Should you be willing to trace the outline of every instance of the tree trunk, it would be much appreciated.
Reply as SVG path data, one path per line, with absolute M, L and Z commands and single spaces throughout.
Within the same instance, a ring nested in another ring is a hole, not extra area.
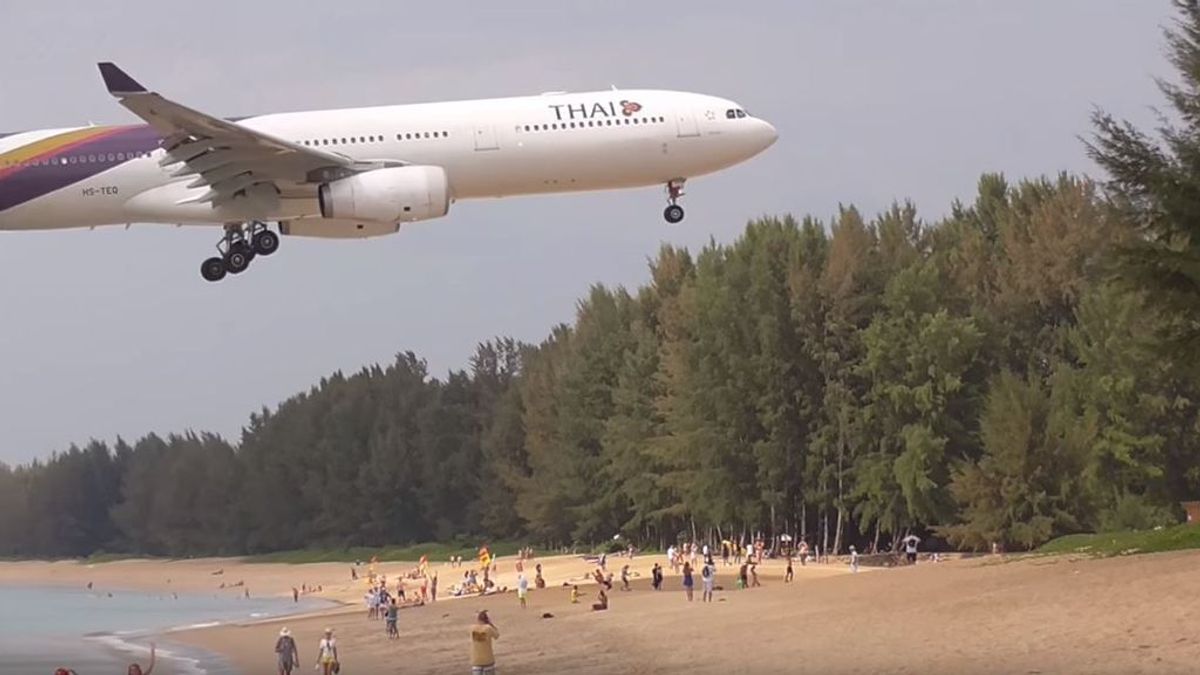
M 875 531 L 871 551 L 872 554 L 878 554 L 878 546 L 881 533 L 881 521 L 877 520 L 875 524 Z
M 801 503 L 800 536 L 801 540 L 805 540 L 807 537 L 807 506 L 806 502 Z
M 842 548 L 843 522 L 844 520 L 844 509 L 839 505 L 837 512 L 837 516 L 835 534 L 834 545 L 832 551 L 832 555 L 839 555 Z

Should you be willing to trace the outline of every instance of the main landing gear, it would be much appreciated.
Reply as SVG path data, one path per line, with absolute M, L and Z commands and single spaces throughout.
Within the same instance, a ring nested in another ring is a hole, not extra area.
M 279 236 L 267 228 L 265 223 L 254 221 L 247 224 L 226 224 L 224 236 L 217 246 L 219 256 L 206 259 L 201 266 L 201 274 L 204 279 L 211 282 L 223 280 L 227 274 L 240 274 L 246 270 L 256 256 L 268 256 L 277 251 L 280 243 Z
M 667 222 L 671 224 L 676 224 L 680 222 L 684 219 L 684 209 L 676 203 L 683 194 L 684 179 L 678 179 L 667 182 L 667 188 L 668 200 L 669 204 L 664 211 L 664 217 Z

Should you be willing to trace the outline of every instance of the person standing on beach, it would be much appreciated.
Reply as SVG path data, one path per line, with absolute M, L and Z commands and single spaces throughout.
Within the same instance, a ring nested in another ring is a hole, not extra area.
M 327 627 L 324 632 L 324 636 L 319 642 L 318 647 L 317 666 L 324 675 L 333 675 L 338 665 L 338 654 L 336 640 L 333 636 L 333 630 Z
M 471 659 L 472 675 L 496 675 L 495 659 L 492 642 L 500 637 L 498 629 L 491 621 L 486 610 L 478 612 L 476 624 L 471 628 Z
M 661 588 L 663 577 L 662 567 L 657 563 L 655 563 L 652 569 L 652 588 L 656 591 L 661 590 Z
M 690 561 L 685 561 L 683 565 L 683 585 L 688 602 L 693 601 L 693 590 L 694 584 L 692 567 Z
M 715 579 L 715 565 L 711 560 L 705 563 L 702 572 L 702 581 L 703 585 L 702 602 L 712 602 Z
M 859 555 L 854 545 L 849 547 L 850 555 L 850 568 L 853 574 L 859 572 Z
M 279 675 L 291 675 L 293 668 L 298 668 L 300 664 L 298 650 L 294 640 L 291 636 L 290 630 L 284 626 L 280 631 L 279 636 L 275 645 Z
M 156 647 L 154 643 L 150 643 L 150 660 L 149 665 L 144 672 L 139 663 L 132 663 L 127 669 L 127 675 L 150 675 L 154 670 L 156 662 Z
M 522 610 L 527 607 L 528 581 L 523 573 L 518 576 L 518 597 Z
M 398 606 L 393 598 L 388 605 L 385 613 L 386 623 L 386 634 L 389 639 L 395 639 L 399 637 L 397 625 L 398 617 Z
M 430 580 L 430 592 L 431 602 L 437 602 L 437 596 L 438 576 L 436 572 L 435 572 Z
M 793 581 L 794 577 L 793 561 L 789 554 L 787 561 L 787 565 L 784 580 L 785 583 L 789 583 Z
M 908 535 L 903 541 L 907 560 L 909 564 L 916 564 L 917 560 L 918 546 L 921 540 L 914 535 Z

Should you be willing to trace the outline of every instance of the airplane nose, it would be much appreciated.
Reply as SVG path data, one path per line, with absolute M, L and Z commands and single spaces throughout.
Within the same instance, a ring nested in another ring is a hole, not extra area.
M 775 127 L 764 120 L 758 120 L 760 124 L 760 134 L 763 140 L 764 145 L 763 146 L 764 149 L 774 144 L 778 138 L 778 133 Z

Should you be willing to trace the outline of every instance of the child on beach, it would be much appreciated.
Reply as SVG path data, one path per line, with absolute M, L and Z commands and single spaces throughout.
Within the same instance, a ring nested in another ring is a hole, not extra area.
M 690 562 L 685 561 L 683 567 L 683 585 L 688 602 L 693 601 L 693 587 L 694 583 L 693 578 L 693 570 Z
M 597 597 L 598 601 L 592 605 L 592 611 L 605 611 L 608 607 L 608 598 L 603 588 L 599 592 Z
M 631 590 L 629 582 L 629 574 L 630 566 L 627 564 L 622 567 L 621 573 L 622 589 L 624 591 L 629 591 Z
M 571 604 L 579 604 L 580 593 L 579 589 L 577 585 L 572 586 L 571 595 Z
M 784 580 L 785 583 L 789 583 L 793 581 L 794 575 L 793 565 L 792 558 L 789 556 L 787 560 L 787 565 Z

